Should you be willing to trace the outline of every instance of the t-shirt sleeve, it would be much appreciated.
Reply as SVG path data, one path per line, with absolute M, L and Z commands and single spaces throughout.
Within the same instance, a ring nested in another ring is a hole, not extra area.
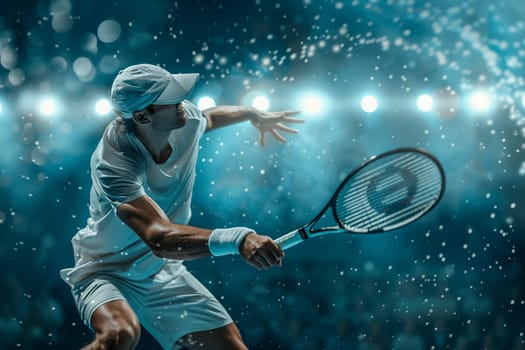
M 192 103 L 186 100 L 183 103 L 183 105 L 185 110 L 186 116 L 189 119 L 197 120 L 199 124 L 197 130 L 197 138 L 200 139 L 203 135 L 207 129 L 207 125 L 208 121 L 207 119 L 201 111 Z
M 110 203 L 115 211 L 121 204 L 129 202 L 146 194 L 143 185 L 143 177 L 144 169 L 139 157 L 137 157 L 136 152 L 130 151 L 125 152 L 117 149 L 107 142 L 103 142 L 103 146 L 99 151 L 100 155 L 96 159 L 92 160 L 93 181 L 100 196 L 105 197 Z

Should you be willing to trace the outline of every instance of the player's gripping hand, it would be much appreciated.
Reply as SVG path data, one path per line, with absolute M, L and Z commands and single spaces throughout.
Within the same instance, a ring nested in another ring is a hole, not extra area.
M 247 263 L 260 270 L 264 269 L 268 269 L 274 266 L 281 266 L 284 255 L 283 251 L 280 248 L 270 237 L 253 233 L 251 233 L 246 236 L 239 249 L 240 254 Z

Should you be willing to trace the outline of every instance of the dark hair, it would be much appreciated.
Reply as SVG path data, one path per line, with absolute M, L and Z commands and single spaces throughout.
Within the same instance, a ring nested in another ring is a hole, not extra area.
M 124 133 L 130 133 L 135 131 L 135 126 L 132 118 L 127 119 L 123 118 L 121 114 L 117 112 L 117 116 L 115 118 L 115 122 L 117 127 L 117 131 Z M 145 110 L 150 114 L 154 114 L 154 108 L 152 103 L 145 108 L 143 109 Z
M 119 132 L 124 133 L 130 133 L 134 132 L 134 124 L 132 120 L 133 119 L 126 119 L 120 116 L 116 116 L 115 119 L 116 130 Z

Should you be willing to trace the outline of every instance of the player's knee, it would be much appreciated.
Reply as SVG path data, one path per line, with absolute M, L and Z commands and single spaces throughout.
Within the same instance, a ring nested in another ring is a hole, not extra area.
M 107 327 L 99 334 L 99 338 L 102 343 L 106 345 L 108 349 L 133 349 L 138 344 L 140 337 L 140 325 L 137 320 L 127 320 L 121 319 L 119 320 L 113 320 L 107 324 Z

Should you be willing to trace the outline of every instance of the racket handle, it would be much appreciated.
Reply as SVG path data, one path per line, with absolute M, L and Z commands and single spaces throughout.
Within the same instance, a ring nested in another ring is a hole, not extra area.
M 294 230 L 276 239 L 275 240 L 275 241 L 280 247 L 283 250 L 287 249 L 296 245 L 300 243 L 304 240 L 301 236 L 299 232 L 299 230 Z

